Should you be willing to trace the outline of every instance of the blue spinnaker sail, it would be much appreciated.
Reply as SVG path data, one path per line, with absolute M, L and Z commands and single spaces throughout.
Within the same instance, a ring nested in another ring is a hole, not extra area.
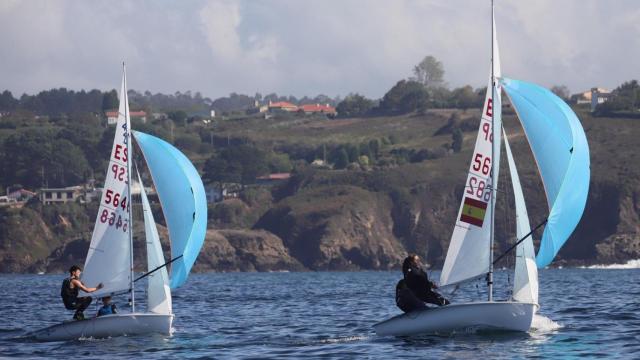
M 522 124 L 538 166 L 543 182 L 550 211 L 536 259 L 536 263 L 539 268 L 545 267 L 550 263 L 576 227 L 583 213 L 588 193 L 590 174 L 589 148 L 584 131 L 576 115 L 564 101 L 547 89 L 531 83 L 511 79 L 503 78 L 501 82 L 513 105 Z
M 180 286 L 185 282 L 203 244 L 206 232 L 207 212 L 206 195 L 202 181 L 196 169 L 186 156 L 170 144 L 154 136 L 140 132 L 134 130 L 134 135 L 141 149 L 155 184 L 169 232 L 171 244 L 171 259 L 182 256 L 171 264 L 170 288 L 174 289 Z

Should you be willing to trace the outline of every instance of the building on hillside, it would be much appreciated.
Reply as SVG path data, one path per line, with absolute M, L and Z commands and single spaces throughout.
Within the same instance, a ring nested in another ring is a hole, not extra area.
M 46 188 L 40 189 L 39 193 L 39 197 L 41 202 L 46 205 L 60 203 L 65 203 L 75 201 L 83 194 L 83 186 L 70 186 L 72 187 L 58 188 Z
M 337 115 L 336 109 L 328 104 L 307 104 L 299 106 L 299 111 L 307 115 L 314 114 L 324 114 L 330 117 L 333 117 Z
M 17 189 L 7 193 L 6 197 L 14 200 L 17 202 L 25 202 L 29 200 L 33 197 L 36 196 L 36 193 L 25 189 Z
M 572 102 L 579 105 L 584 104 L 591 104 L 592 100 L 592 93 L 597 92 L 601 96 L 604 94 L 610 94 L 609 91 L 603 88 L 593 87 L 595 88 L 571 95 L 570 100 Z M 602 103 L 606 100 L 598 100 Z
M 256 179 L 256 183 L 260 185 L 270 185 L 282 182 L 287 180 L 291 177 L 291 173 L 273 173 L 271 174 L 257 177 Z
M 14 207 L 18 203 L 15 199 L 9 198 L 9 197 L 5 195 L 6 196 L 0 196 L 0 207 Z
M 227 193 L 226 189 L 215 186 L 207 186 L 205 187 L 205 191 L 207 202 L 208 203 L 215 203 L 219 202 L 223 200 Z
M 600 91 L 604 89 L 596 88 L 592 88 L 591 91 L 591 109 L 590 107 L 591 112 L 594 112 L 599 104 L 602 104 L 610 100 L 613 96 L 614 95 L 610 92 L 606 91 L 607 90 L 602 91 Z
M 272 102 L 270 101 L 268 106 L 268 110 L 272 112 L 282 111 L 287 112 L 294 112 L 298 111 L 299 107 L 295 105 L 288 102 L 283 101 L 277 102 Z
M 115 125 L 117 122 L 118 114 L 118 110 L 110 110 L 112 111 L 107 111 L 106 110 L 105 115 L 107 118 L 107 124 L 110 125 Z M 131 119 L 139 119 L 144 123 L 146 123 L 147 115 L 145 111 L 130 111 L 129 114 Z

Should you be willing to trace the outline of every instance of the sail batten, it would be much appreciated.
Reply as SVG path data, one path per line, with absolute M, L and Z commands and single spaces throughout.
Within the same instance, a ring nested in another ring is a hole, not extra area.
M 533 153 L 544 185 L 549 211 L 548 222 L 545 228 L 536 259 L 537 267 L 545 267 L 550 263 L 576 227 L 583 213 L 587 197 L 590 178 L 589 149 L 584 131 L 576 115 L 564 101 L 547 89 L 534 84 L 512 79 L 504 78 L 501 82 L 515 109 L 521 122 Z

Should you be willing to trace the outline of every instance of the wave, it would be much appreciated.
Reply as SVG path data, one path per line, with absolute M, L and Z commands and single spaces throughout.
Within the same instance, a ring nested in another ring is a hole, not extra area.
M 535 314 L 532 323 L 531 328 L 535 330 L 535 332 L 549 332 L 557 330 L 563 327 L 561 324 L 556 322 L 551 319 L 539 314 Z
M 628 263 L 622 264 L 598 265 L 594 265 L 586 267 L 586 268 L 591 269 L 639 269 L 640 267 L 640 259 L 635 259 L 637 260 L 630 260 L 626 262 Z

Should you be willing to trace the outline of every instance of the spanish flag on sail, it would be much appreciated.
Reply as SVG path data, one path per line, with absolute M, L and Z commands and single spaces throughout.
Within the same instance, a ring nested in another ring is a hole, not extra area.
M 480 227 L 482 227 L 484 218 L 486 213 L 487 203 L 467 197 L 465 197 L 463 207 L 460 218 L 460 221 L 473 225 Z

